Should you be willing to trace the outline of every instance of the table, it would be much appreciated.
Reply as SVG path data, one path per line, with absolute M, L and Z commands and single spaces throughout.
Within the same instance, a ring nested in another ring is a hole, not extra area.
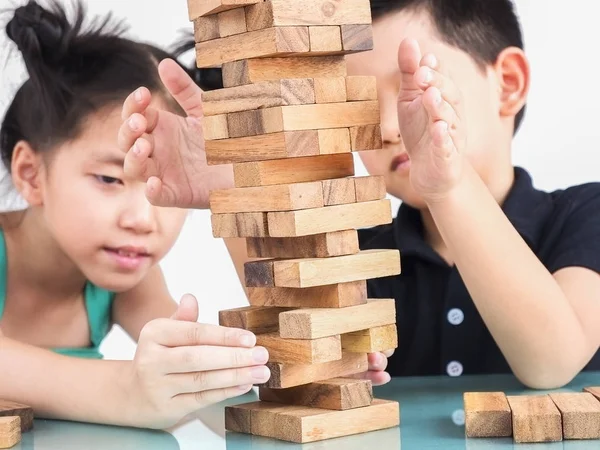
M 512 438 L 492 439 L 464 439 L 464 416 L 462 394 L 466 391 L 503 391 L 509 394 L 544 393 L 549 391 L 534 391 L 526 389 L 511 375 L 496 375 L 492 376 L 427 377 L 395 379 L 386 386 L 376 387 L 374 391 L 377 397 L 399 401 L 401 406 L 401 427 L 376 432 L 301 445 L 224 431 L 224 405 L 248 402 L 257 400 L 255 392 L 204 409 L 198 416 L 199 420 L 194 420 L 179 427 L 166 431 L 143 430 L 57 421 L 35 420 L 34 431 L 24 434 L 22 442 L 14 450 L 68 450 L 73 449 L 96 450 L 114 449 L 121 450 L 137 449 L 150 450 L 191 450 L 195 449 L 228 450 L 295 449 L 314 450 L 341 449 L 345 450 L 372 449 L 382 450 L 393 449 L 425 450 L 430 449 L 492 450 L 499 449 L 531 450 L 577 450 L 600 449 L 600 441 L 566 441 L 548 444 L 513 444 Z M 600 372 L 581 373 L 570 385 L 553 392 L 579 392 L 585 386 L 600 385 Z

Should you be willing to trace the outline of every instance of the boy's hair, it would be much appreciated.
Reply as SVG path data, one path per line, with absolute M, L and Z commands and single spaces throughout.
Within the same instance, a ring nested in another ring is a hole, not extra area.
M 12 154 L 16 144 L 21 140 L 26 140 L 36 151 L 44 151 L 76 137 L 88 117 L 108 106 L 116 106 L 122 103 L 127 95 L 140 86 L 145 86 L 152 92 L 161 96 L 176 111 L 181 113 L 180 109 L 164 87 L 159 77 L 157 67 L 162 59 L 176 57 L 158 48 L 121 37 L 125 30 L 120 23 L 110 25 L 111 15 L 106 16 L 101 22 L 93 22 L 87 31 L 82 27 L 86 11 L 80 2 L 75 5 L 74 21 L 69 22 L 65 9 L 56 0 L 52 0 L 47 10 L 33 0 L 16 9 L 6 27 L 6 33 L 21 52 L 29 77 L 20 88 L 8 108 L 0 129 L 0 150 L 4 164 L 10 170 Z M 202 87 L 202 71 L 190 70 L 182 66 Z
M 477 64 L 483 67 L 496 61 L 499 54 L 508 47 L 524 48 L 522 33 L 518 18 L 512 0 L 371 0 L 371 8 L 373 21 L 387 15 L 401 10 L 424 11 L 428 12 L 441 39 L 447 43 L 469 54 Z M 515 117 L 515 134 L 522 122 L 525 111 L 524 106 Z

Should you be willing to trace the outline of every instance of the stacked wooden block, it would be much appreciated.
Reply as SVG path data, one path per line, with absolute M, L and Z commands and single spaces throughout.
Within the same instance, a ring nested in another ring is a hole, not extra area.
M 516 443 L 532 443 L 590 439 L 600 440 L 600 387 L 590 387 L 581 392 L 558 392 L 541 395 L 506 396 L 503 392 L 468 392 L 464 394 L 465 418 L 465 428 L 466 436 L 471 438 L 484 437 L 492 438 L 501 437 L 512 437 Z
M 33 428 L 33 421 L 34 417 L 32 408 L 28 406 L 0 399 L 0 449 L 5 449 L 14 447 L 21 441 L 22 433 L 29 431 Z
M 234 164 L 235 188 L 210 192 L 213 235 L 219 238 L 245 238 L 248 254 L 253 260 L 244 266 L 249 307 L 220 312 L 220 325 L 249 329 L 257 334 L 257 344 L 268 348 L 271 379 L 259 389 L 260 401 L 226 408 L 226 429 L 295 442 L 309 442 L 392 427 L 399 425 L 399 404 L 374 398 L 371 382 L 353 377 L 368 370 L 367 354 L 397 348 L 394 299 L 367 299 L 366 280 L 400 274 L 400 256 L 398 250 L 359 250 L 357 229 L 391 223 L 392 213 L 382 177 L 356 177 L 352 152 L 380 149 L 382 144 L 376 82 L 372 77 L 347 77 L 345 54 L 370 50 L 373 46 L 369 0 L 188 0 L 190 18 L 194 23 L 198 67 L 222 67 L 224 88 L 204 93 L 204 129 L 208 164 Z

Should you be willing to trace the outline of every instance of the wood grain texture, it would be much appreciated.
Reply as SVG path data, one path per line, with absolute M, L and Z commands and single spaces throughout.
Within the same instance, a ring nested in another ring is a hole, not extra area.
M 188 0 L 188 17 L 191 22 L 199 17 L 216 14 L 220 12 L 235 8 L 239 8 L 261 2 L 264 0 Z
M 213 237 L 218 238 L 264 237 L 268 236 L 268 226 L 266 213 L 260 212 L 255 212 L 251 213 L 243 213 L 211 214 L 211 225 Z
M 374 47 L 372 25 L 368 24 L 357 24 L 355 25 L 342 25 L 341 29 L 343 50 L 359 52 L 372 50 Z
M 300 443 L 315 442 L 395 427 L 400 424 L 400 408 L 399 403 L 380 399 L 374 399 L 371 405 L 363 408 L 356 408 L 343 411 L 336 411 L 292 405 L 283 405 L 266 402 L 257 402 L 234 406 L 225 407 L 226 427 L 229 431 L 228 424 L 237 427 L 241 423 L 246 424 L 247 420 L 241 421 L 240 416 L 249 417 L 250 430 L 245 433 L 291 442 Z M 229 419 L 232 415 L 236 419 Z
M 248 31 L 246 25 L 245 12 L 244 8 L 235 8 L 219 13 L 218 18 L 219 36 L 222 38 L 233 35 L 245 33 Z
M 284 312 L 279 315 L 279 332 L 282 337 L 293 339 L 310 339 L 354 332 L 369 328 L 377 327 L 394 324 L 396 320 L 395 301 L 391 299 L 369 299 L 367 304 L 337 309 L 300 309 Z
M 600 399 L 600 386 L 596 387 L 590 387 L 592 386 L 584 388 L 584 392 L 586 392 L 590 393 L 595 396 L 599 401 Z
M 560 412 L 562 417 L 563 431 L 563 438 L 568 440 L 581 439 L 600 439 L 600 402 L 590 393 L 583 392 L 579 393 L 564 393 L 549 393 L 550 397 Z
M 296 364 L 266 363 L 271 372 L 271 377 L 264 385 L 265 387 L 279 389 L 292 387 L 339 377 L 345 377 L 365 372 L 368 368 L 367 354 L 350 353 L 346 353 L 338 360 L 316 364 Z
M 250 59 L 225 63 L 222 68 L 224 88 L 267 81 L 276 81 L 281 79 L 331 77 L 342 77 L 347 75 L 347 66 L 344 56 L 302 56 L 298 57 L 281 57 Z
M 34 420 L 34 413 L 33 408 L 27 405 L 22 404 L 10 401 L 0 399 L 0 417 L 15 416 L 19 416 L 21 419 L 21 430 L 24 432 L 31 430 L 33 428 Z
M 218 14 L 212 15 L 198 18 L 193 21 L 194 34 L 194 38 L 195 42 L 202 42 L 220 38 Z
M 12 448 L 21 441 L 22 434 L 21 427 L 21 420 L 20 416 L 5 416 L 0 418 L 0 449 Z
M 273 160 L 267 161 L 259 161 L 233 164 L 235 187 L 248 187 L 307 182 L 354 176 L 354 159 L 351 153 L 324 155 Z
M 372 76 L 350 76 L 346 78 L 346 93 L 347 101 L 357 101 L 378 100 L 378 97 L 376 77 Z
M 247 288 L 247 293 L 250 305 L 261 306 L 297 307 L 300 308 L 343 308 L 351 306 L 361 305 L 367 303 L 367 296 L 366 281 L 361 281 L 301 289 L 291 288 Z
M 338 178 L 336 179 L 326 180 L 322 182 L 323 188 L 323 202 L 324 206 L 331 206 L 344 204 L 355 203 L 356 199 L 355 185 L 354 178 Z
M 343 51 L 342 44 L 341 30 L 339 26 L 311 26 L 309 29 L 310 51 L 316 53 L 320 53 L 335 54 Z
M 480 437 L 508 437 L 512 436 L 512 413 L 506 395 L 502 392 L 465 392 L 463 396 L 465 416 L 465 432 L 466 436 L 471 438 Z
M 227 327 L 244 329 L 255 333 L 260 334 L 276 332 L 278 329 L 279 314 L 290 310 L 290 308 L 262 307 L 250 306 L 226 310 L 219 311 L 219 325 Z
M 349 128 L 351 143 L 351 148 L 353 152 L 358 151 L 377 150 L 383 148 L 382 133 L 380 124 L 375 124 L 371 125 L 366 125 L 353 127 Z
M 287 364 L 316 364 L 339 360 L 342 358 L 341 340 L 340 336 L 332 336 L 311 340 L 302 340 L 281 338 L 277 333 L 257 334 L 257 345 L 265 347 L 269 353 L 269 362 Z
M 336 378 L 285 389 L 272 389 L 261 386 L 259 389 L 259 397 L 262 401 L 292 405 L 335 410 L 345 410 L 369 406 L 373 400 L 373 392 L 371 380 L 364 380 L 349 378 Z
M 274 286 L 274 271 L 273 260 L 266 260 L 262 261 L 251 261 L 244 263 L 244 269 L 245 287 L 270 287 Z
M 387 193 L 384 176 L 363 176 L 363 177 L 354 177 L 356 200 L 358 202 L 367 202 L 385 199 Z
M 341 336 L 342 348 L 344 351 L 358 353 L 370 353 L 381 352 L 398 348 L 398 333 L 396 324 L 392 324 L 344 334 Z
M 247 255 L 251 258 L 325 258 L 335 256 L 354 254 L 359 252 L 358 233 L 356 230 L 345 230 L 336 232 L 319 234 L 309 236 L 285 238 L 250 238 L 246 239 Z
M 318 130 L 318 137 L 320 154 L 330 154 L 347 153 L 351 152 L 351 140 L 349 128 L 335 128 L 331 129 L 326 129 Z
M 269 233 L 270 237 L 281 237 L 302 236 L 351 229 L 365 228 L 390 223 L 392 220 L 391 203 L 389 199 L 379 200 L 380 201 L 331 206 L 300 211 L 273 212 L 267 214 Z
M 562 422 L 561 413 L 551 399 L 549 395 L 522 395 L 518 396 L 506 396 L 512 412 L 512 424 L 514 441 L 518 443 L 529 443 L 562 441 L 563 437 Z
M 225 139 L 229 138 L 228 124 L 226 115 L 218 115 L 214 116 L 210 116 L 204 117 L 203 122 L 202 121 L 204 139 L 208 142 L 213 141 Z
M 347 99 L 346 94 L 346 81 L 344 77 L 329 77 L 325 78 L 314 78 L 315 102 L 318 103 L 335 103 L 346 102 Z

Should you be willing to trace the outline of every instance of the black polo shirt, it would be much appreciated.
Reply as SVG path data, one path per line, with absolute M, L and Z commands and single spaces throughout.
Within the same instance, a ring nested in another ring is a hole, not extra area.
M 449 265 L 425 242 L 420 212 L 402 203 L 395 219 L 391 224 L 359 231 L 360 249 L 400 249 L 402 272 L 399 276 L 368 280 L 369 298 L 395 298 L 396 305 L 399 346 L 389 361 L 388 370 L 391 376 L 450 375 L 493 373 L 511 373 L 510 367 L 485 325 L 468 292 L 456 267 Z M 600 183 L 590 183 L 548 193 L 535 189 L 528 173 L 520 168 L 515 168 L 515 182 L 503 206 L 504 213 L 540 260 L 551 273 L 568 266 L 581 266 L 600 272 Z M 600 370 L 600 352 L 598 352 L 584 370 Z

